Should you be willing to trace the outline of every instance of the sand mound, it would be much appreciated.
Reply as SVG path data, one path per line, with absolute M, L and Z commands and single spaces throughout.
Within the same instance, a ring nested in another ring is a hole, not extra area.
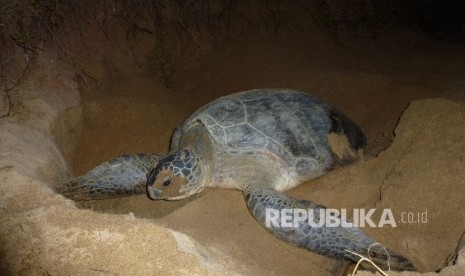
M 180 274 L 234 274 L 225 269 L 210 252 L 186 235 L 164 228 L 146 220 L 137 219 L 132 215 L 121 216 L 100 214 L 87 210 L 78 209 L 72 202 L 54 193 L 50 187 L 58 177 L 66 176 L 66 164 L 52 136 L 52 131 L 56 131 L 64 150 L 70 150 L 71 144 L 66 144 L 78 127 L 80 117 L 79 96 L 76 83 L 67 71 L 45 65 L 46 60 L 41 63 L 43 69 L 18 88 L 22 108 L 16 112 L 15 116 L 1 119 L 0 138 L 2 145 L 2 157 L 0 161 L 0 215 L 1 219 L 0 234 L 0 275 L 82 275 L 121 274 L 125 275 Z
M 396 136 L 391 147 L 374 159 L 361 162 L 336 171 L 326 177 L 293 190 L 290 194 L 301 197 L 307 194 L 316 201 L 337 208 L 375 208 L 379 210 L 386 208 L 392 209 L 398 227 L 366 228 L 367 232 L 380 242 L 397 250 L 412 259 L 419 271 L 437 271 L 443 267 L 455 252 L 465 229 L 465 213 L 463 206 L 465 199 L 464 164 L 463 153 L 465 149 L 465 104 L 442 99 L 413 101 L 404 113 L 395 131 Z M 421 215 L 427 219 L 422 220 Z

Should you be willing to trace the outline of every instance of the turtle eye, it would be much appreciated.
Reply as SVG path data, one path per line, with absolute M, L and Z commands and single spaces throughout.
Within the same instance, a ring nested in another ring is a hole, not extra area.
M 171 184 L 171 178 L 168 177 L 164 179 L 163 186 L 167 187 L 168 186 Z
M 377 252 L 371 252 L 369 253 L 370 257 L 375 258 L 377 258 L 378 257 L 376 253 Z

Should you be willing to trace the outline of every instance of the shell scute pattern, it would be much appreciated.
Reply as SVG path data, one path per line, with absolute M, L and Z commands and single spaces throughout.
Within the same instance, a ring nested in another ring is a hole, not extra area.
M 266 148 L 266 151 L 269 152 L 273 153 L 278 156 L 283 160 L 285 164 L 289 166 L 293 164 L 294 160 L 294 156 L 288 151 L 286 150 L 280 145 L 275 141 L 268 141 Z
M 283 148 L 289 151 L 292 155 L 297 156 L 310 153 L 317 151 L 314 146 L 305 139 L 307 135 L 305 126 L 300 128 L 295 122 L 296 121 L 292 113 L 285 106 L 282 102 L 277 99 L 270 97 L 243 102 L 247 107 L 248 115 L 247 120 L 250 125 L 256 129 L 261 131 L 268 139 L 273 140 Z
M 227 135 L 224 128 L 217 124 L 213 124 L 215 125 L 210 125 L 210 127 L 211 135 L 218 141 L 222 141 L 225 143 L 227 143 L 227 138 L 226 140 Z
M 330 167 L 333 162 L 325 135 L 331 127 L 331 123 L 327 118 L 327 114 L 330 107 L 316 97 L 300 92 L 290 91 L 285 93 L 281 90 L 267 90 L 254 93 L 237 94 L 220 98 L 201 109 L 185 122 L 182 128 L 185 132 L 195 122 L 200 121 L 207 129 L 212 139 L 221 149 L 233 154 L 253 154 L 259 152 L 272 157 L 287 168 L 293 167 L 300 173 L 305 173 L 317 166 L 321 169 Z
M 296 168 L 297 173 L 300 175 L 304 175 L 310 172 L 316 171 L 318 167 L 318 164 L 316 160 L 311 158 L 302 158 L 297 161 L 295 166 Z
M 211 126 L 214 125 L 218 125 L 222 127 L 228 127 L 236 125 L 245 122 L 245 111 L 244 107 L 239 99 L 232 98 L 228 99 L 227 98 L 220 101 L 216 101 L 216 104 L 211 105 L 207 108 L 206 113 L 211 117 L 205 119 L 205 123 Z
M 225 128 L 226 138 L 226 145 L 231 148 L 239 149 L 244 150 L 259 149 L 265 147 L 267 142 L 267 137 L 262 133 L 255 128 L 248 124 L 245 123 Z

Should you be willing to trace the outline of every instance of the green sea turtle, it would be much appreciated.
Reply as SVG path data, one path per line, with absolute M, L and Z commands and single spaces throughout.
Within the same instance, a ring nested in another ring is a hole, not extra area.
M 320 211 L 326 208 L 306 200 L 297 200 L 281 193 L 303 182 L 320 176 L 334 167 L 356 159 L 358 153 L 366 144 L 365 137 L 357 125 L 343 114 L 316 97 L 299 91 L 275 89 L 262 89 L 237 93 L 223 97 L 207 104 L 183 122 L 175 131 L 172 137 L 169 155 L 145 154 L 124 155 L 104 163 L 60 188 L 59 192 L 70 198 L 80 200 L 100 199 L 146 193 L 152 200 L 180 200 L 200 192 L 206 187 L 233 188 L 241 190 L 250 213 L 274 235 L 290 243 L 325 256 L 355 261 L 359 259 L 347 250 L 366 256 L 383 267 L 398 270 L 414 270 L 413 265 L 408 259 L 381 246 L 356 227 L 339 227 L 316 226 L 307 219 L 291 227 L 267 223 L 267 210 L 302 209 L 313 210 L 313 222 L 318 222 Z

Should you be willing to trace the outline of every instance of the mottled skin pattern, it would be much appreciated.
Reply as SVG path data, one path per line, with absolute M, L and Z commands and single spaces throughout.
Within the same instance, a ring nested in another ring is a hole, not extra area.
M 136 154 L 123 155 L 103 163 L 91 170 L 86 174 L 61 184 L 57 189 L 57 192 L 75 200 L 81 200 L 104 199 L 109 198 L 142 194 L 146 193 L 146 176 L 148 171 L 153 164 L 158 163 L 163 155 L 138 153 Z
M 308 219 L 299 223 L 298 228 L 290 227 L 266 227 L 269 231 L 279 238 L 295 245 L 328 257 L 337 258 L 344 258 L 356 262 L 360 259 L 346 250 L 348 250 L 368 257 L 383 269 L 388 270 L 414 270 L 414 267 L 408 259 L 386 248 L 369 237 L 358 228 L 354 227 L 311 227 L 308 223 Z M 315 223 L 319 222 L 319 210 L 327 208 L 310 201 L 293 199 L 273 190 L 262 188 L 257 189 L 256 186 L 249 185 L 242 190 L 249 210 L 256 219 L 263 225 L 265 225 L 265 209 L 270 208 L 280 210 L 284 208 L 289 209 L 311 209 L 315 212 L 313 219 Z
M 160 171 L 168 170 L 173 172 L 173 176 L 171 177 L 167 177 L 163 179 L 163 186 L 166 187 L 170 186 L 172 184 L 172 177 L 173 177 L 178 177 L 187 179 L 187 183 L 179 192 L 183 193 L 193 188 L 188 184 L 194 185 L 194 183 L 199 183 L 201 171 L 199 167 L 199 158 L 194 156 L 187 150 L 182 150 L 175 153 L 167 156 L 160 161 L 157 165 L 153 167 L 147 175 L 147 182 L 154 182 L 158 175 Z M 148 194 L 150 198 L 157 198 L 161 196 L 161 190 L 147 189 Z M 176 200 L 176 198 L 170 198 L 170 200 Z
M 320 176 L 336 166 L 353 161 L 356 155 L 365 145 L 365 138 L 359 127 L 343 114 L 316 97 L 297 91 L 273 89 L 260 89 L 234 94 L 221 98 L 206 105 L 191 116 L 173 133 L 169 155 L 163 157 L 152 155 L 142 158 L 131 155 L 129 160 L 119 158 L 109 162 L 122 164 L 114 175 L 113 168 L 107 162 L 78 179 L 75 191 L 66 193 L 67 197 L 83 199 L 88 192 L 88 199 L 115 196 L 129 194 L 120 190 L 137 193 L 140 187 L 141 171 L 147 172 L 146 190 L 150 199 L 179 200 L 200 192 L 206 187 L 234 188 L 242 190 L 249 212 L 275 236 L 295 245 L 329 257 L 357 260 L 348 250 L 367 256 L 384 268 L 399 270 L 414 270 L 410 261 L 378 244 L 359 229 L 352 227 L 314 227 L 303 221 L 297 228 L 266 227 L 265 220 L 266 208 L 279 210 L 293 208 L 320 210 L 326 208 L 310 201 L 294 199 L 281 193 L 303 182 Z M 347 142 L 345 154 L 336 154 L 328 138 L 329 134 L 344 137 Z M 125 186 L 119 183 L 133 180 Z M 138 168 L 138 173 L 133 172 L 132 168 Z M 128 175 L 135 179 L 127 179 Z

